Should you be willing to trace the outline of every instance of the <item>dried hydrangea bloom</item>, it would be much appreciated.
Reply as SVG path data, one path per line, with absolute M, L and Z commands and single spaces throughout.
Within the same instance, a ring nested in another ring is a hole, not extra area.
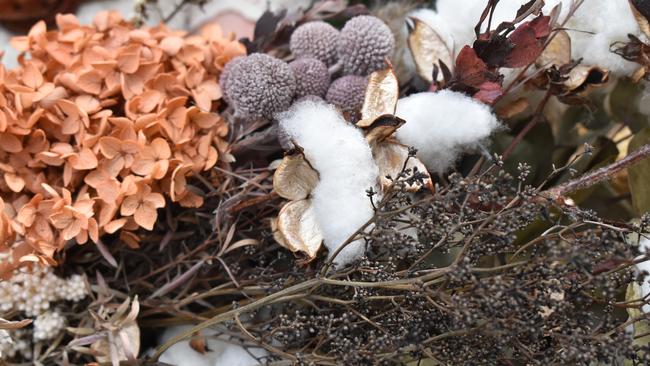
M 373 72 L 382 69 L 386 66 L 385 59 L 392 54 L 394 47 L 394 37 L 388 26 L 378 18 L 371 16 L 358 16 L 348 21 L 341 31 L 338 44 L 338 52 L 340 60 L 343 64 L 345 74 L 363 75 L 368 75 Z
M 324 97 L 330 85 L 330 78 L 327 66 L 322 62 L 313 58 L 301 58 L 294 61 L 289 64 L 293 72 L 296 82 L 296 98 L 300 98 L 311 95 L 322 97 Z
M 368 82 L 367 77 L 352 75 L 347 75 L 334 80 L 331 84 L 327 92 L 326 99 L 328 102 L 338 107 L 355 121 L 358 119 L 358 114 L 363 104 L 364 100 L 365 92 Z
M 266 54 L 256 53 L 246 57 L 232 65 L 228 72 L 225 93 L 235 111 L 235 116 L 249 119 L 262 118 L 272 118 L 275 113 L 285 110 L 289 107 L 296 91 L 296 83 L 293 73 L 287 63 Z
M 338 58 L 337 50 L 337 46 L 339 35 L 339 31 L 331 25 L 322 21 L 312 21 L 304 24 L 298 27 L 293 33 L 290 39 L 290 49 L 294 56 L 298 58 L 303 57 L 311 57 L 319 60 L 330 66 L 336 63 Z
M 213 24 L 192 36 L 163 26 L 138 28 L 115 12 L 100 12 L 89 25 L 81 25 L 74 15 L 57 15 L 57 29 L 48 30 L 45 22 L 37 22 L 27 35 L 13 38 L 11 44 L 25 54 L 25 60 L 17 69 L 7 70 L 0 64 L 0 100 L 4 101 L 0 117 L 0 191 L 5 205 L 4 216 L 0 216 L 0 277 L 9 278 L 14 268 L 37 258 L 44 263 L 54 263 L 53 256 L 71 238 L 80 243 L 97 240 L 104 234 L 118 233 L 122 241 L 133 247 L 138 245 L 137 229 L 153 229 L 159 207 L 165 206 L 167 197 L 185 207 L 196 207 L 202 205 L 202 197 L 190 191 L 185 183 L 189 177 L 212 168 L 220 158 L 228 156 L 229 146 L 225 139 L 228 129 L 226 122 L 214 111 L 223 93 L 217 81 L 226 64 L 232 59 L 245 54 L 245 47 Z

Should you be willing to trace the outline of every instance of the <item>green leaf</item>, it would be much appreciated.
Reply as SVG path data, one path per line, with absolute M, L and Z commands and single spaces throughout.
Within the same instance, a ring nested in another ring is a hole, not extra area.
M 650 190 L 647 185 L 650 181 L 650 159 L 646 159 L 632 166 L 628 170 L 630 190 L 634 208 L 637 214 L 641 215 L 646 212 L 650 212 Z M 644 145 L 650 142 L 650 128 L 646 127 L 636 134 L 631 141 L 628 150 L 628 154 L 638 149 Z

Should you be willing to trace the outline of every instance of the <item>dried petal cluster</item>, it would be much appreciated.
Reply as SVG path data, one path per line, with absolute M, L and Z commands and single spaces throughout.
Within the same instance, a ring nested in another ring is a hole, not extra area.
M 12 45 L 24 53 L 16 70 L 7 70 L 0 65 L 0 187 L 5 203 L 0 222 L 0 275 L 5 275 L 20 262 L 31 261 L 52 262 L 53 254 L 71 239 L 84 244 L 89 238 L 95 242 L 104 234 L 120 231 L 121 239 L 131 246 L 137 246 L 138 238 L 134 232 L 140 228 L 153 229 L 158 209 L 165 206 L 165 196 L 185 207 L 202 205 L 202 198 L 187 188 L 187 177 L 209 169 L 222 157 L 228 156 L 228 144 L 223 140 L 228 131 L 226 123 L 213 111 L 222 93 L 216 80 L 229 60 L 244 53 L 244 47 L 230 37 L 223 37 L 218 26 L 211 26 L 198 35 L 188 36 L 184 32 L 171 30 L 164 25 L 151 28 L 137 28 L 114 12 L 98 13 L 91 25 L 81 25 L 73 15 L 57 15 L 58 30 L 48 31 L 44 22 L 37 23 L 26 36 L 13 38 Z
M 0 282 L 0 298 L 2 302 L 0 306 L 0 315 L 21 313 L 25 316 L 34 318 L 33 325 L 29 329 L 11 330 L 7 331 L 14 342 L 0 342 L 0 353 L 13 358 L 18 352 L 29 359 L 33 342 L 47 341 L 53 339 L 60 334 L 66 324 L 65 316 L 54 306 L 58 303 L 66 301 L 79 302 L 87 296 L 88 292 L 85 278 L 81 275 L 74 275 L 68 278 L 62 278 L 55 275 L 51 268 L 36 265 L 29 268 L 25 267 L 15 270 L 10 280 Z

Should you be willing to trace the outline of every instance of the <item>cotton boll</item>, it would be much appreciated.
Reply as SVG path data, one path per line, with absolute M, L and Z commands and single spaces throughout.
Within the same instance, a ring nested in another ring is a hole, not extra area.
M 572 57 L 576 59 L 583 58 L 582 64 L 595 65 L 606 68 L 616 75 L 630 75 L 638 68 L 637 64 L 624 59 L 610 50 L 610 46 L 616 42 L 628 42 L 628 34 L 642 36 L 628 1 L 608 1 L 586 0 L 569 21 L 567 25 L 572 42 Z M 568 1 L 564 0 L 563 7 L 568 7 Z
M 306 100 L 293 105 L 290 110 L 278 116 L 281 128 L 302 147 L 308 160 L 320 174 L 320 180 L 313 193 L 313 202 L 316 218 L 323 234 L 325 244 L 331 255 L 374 214 L 372 204 L 366 194 L 367 189 L 372 188 L 377 191 L 378 168 L 372 156 L 371 149 L 360 130 L 347 122 L 334 106 L 325 103 Z M 357 241 L 345 247 L 334 261 L 339 265 L 344 265 L 363 255 L 363 241 Z
M 648 275 L 641 286 L 641 293 L 644 297 L 650 293 L 650 275 Z M 646 254 L 650 246 L 650 240 L 643 238 L 639 244 L 641 253 Z M 642 262 L 636 265 L 637 271 L 646 271 L 650 273 L 650 260 L 648 261 Z M 645 313 L 650 313 L 650 305 L 647 304 L 642 307 L 642 311 Z
M 476 148 L 480 142 L 488 137 L 500 124 L 492 113 L 489 107 L 460 93 L 444 90 L 436 93 L 429 92 L 414 94 L 398 101 L 396 115 L 406 121 L 405 125 L 397 130 L 397 139 L 403 143 L 418 149 L 418 156 L 427 166 L 430 170 L 441 173 L 447 170 L 456 160 L 463 151 Z
M 254 348 L 246 349 L 238 345 L 223 339 L 212 337 L 206 337 L 207 347 L 209 351 L 203 354 L 193 349 L 188 340 L 178 342 L 165 351 L 158 361 L 178 366 L 251 366 L 260 364 L 255 357 L 261 358 L 267 355 L 266 351 L 260 348 Z M 191 326 L 174 326 L 166 329 L 160 340 L 161 344 L 191 329 Z

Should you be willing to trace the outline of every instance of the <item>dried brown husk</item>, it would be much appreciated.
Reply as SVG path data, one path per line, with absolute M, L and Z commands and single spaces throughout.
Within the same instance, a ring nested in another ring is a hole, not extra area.
M 605 84 L 609 81 L 609 70 L 597 66 L 583 65 L 578 65 L 571 70 L 568 74 L 568 79 L 563 83 L 567 91 L 573 94 L 585 94 L 592 90 Z
M 542 53 L 536 61 L 536 65 L 541 68 L 549 67 L 554 65 L 559 66 L 565 65 L 571 63 L 571 39 L 568 33 L 564 30 L 558 30 L 555 34 Z
M 290 201 L 282 207 L 274 226 L 274 237 L 279 244 L 293 252 L 302 252 L 311 260 L 315 258 L 317 253 L 323 242 L 323 238 L 321 230 L 316 220 L 311 199 Z
M 430 83 L 433 83 L 434 66 L 443 63 L 448 67 L 452 67 L 453 63 L 452 50 L 435 30 L 425 23 L 418 19 L 414 18 L 409 18 L 410 22 L 407 22 L 409 32 L 408 39 L 408 43 L 416 68 L 418 75 L 424 80 Z M 443 79 L 442 73 L 438 73 L 438 82 Z
M 640 28 L 644 33 L 648 37 L 650 37 L 650 23 L 647 16 L 650 16 L 650 4 L 646 1 L 642 2 L 637 0 L 630 0 L 629 2 L 636 21 Z
M 303 152 L 299 149 L 294 149 L 285 156 L 275 172 L 273 181 L 273 185 L 275 192 L 282 197 L 289 200 L 301 200 L 307 198 L 318 182 L 319 177 L 317 173 L 306 159 Z
M 386 69 L 374 72 L 370 75 L 363 105 L 361 112 L 361 119 L 356 125 L 360 127 L 366 127 L 372 124 L 378 117 L 388 114 L 394 114 L 395 112 L 399 95 L 399 83 L 391 64 L 390 66 Z
M 412 174 L 415 168 L 419 172 L 426 174 L 427 178 L 423 182 L 423 184 L 413 183 L 415 184 L 407 184 L 407 190 L 411 192 L 417 191 L 423 188 L 433 189 L 433 184 L 425 165 L 416 157 L 409 157 L 408 147 L 400 143 L 393 139 L 387 139 L 371 145 L 373 156 L 379 168 L 380 185 L 384 193 L 394 182 L 386 176 L 390 176 L 393 179 L 397 179 L 403 169 L 410 169 Z

